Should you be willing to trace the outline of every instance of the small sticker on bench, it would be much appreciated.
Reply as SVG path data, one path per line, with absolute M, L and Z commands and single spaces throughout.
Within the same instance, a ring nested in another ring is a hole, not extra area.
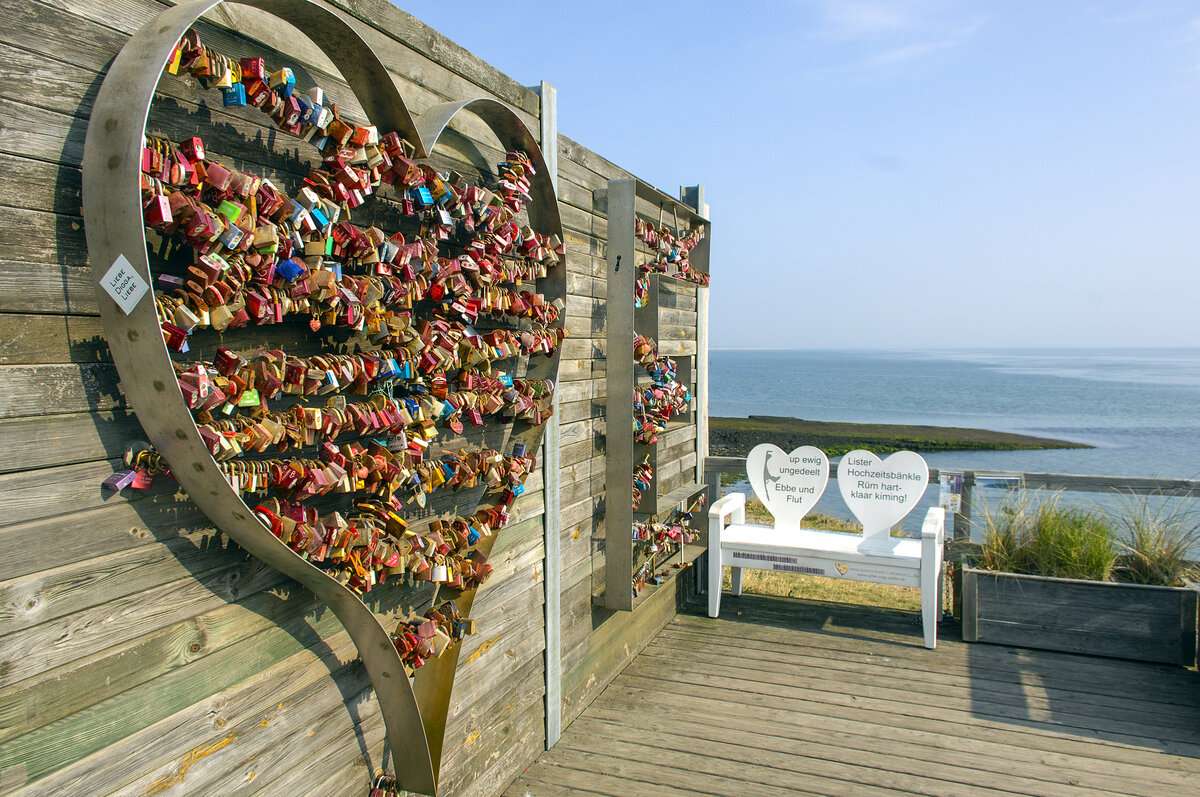
M 796 564 L 798 560 L 794 557 L 769 554 L 736 551 L 732 554 L 734 559 L 742 559 L 752 561 L 757 561 L 779 563 Z
M 826 572 L 824 569 L 800 565 L 795 565 L 779 564 L 777 563 L 772 565 L 772 570 L 808 575 L 825 576 Z

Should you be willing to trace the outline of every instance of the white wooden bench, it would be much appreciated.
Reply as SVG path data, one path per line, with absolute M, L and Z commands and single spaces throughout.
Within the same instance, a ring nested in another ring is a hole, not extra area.
M 770 570 L 920 588 L 925 648 L 936 647 L 939 587 L 941 581 L 945 525 L 945 509 L 938 507 L 929 508 L 923 524 L 920 539 L 867 537 L 857 534 L 807 529 L 783 529 L 745 524 L 745 494 L 732 493 L 715 502 L 710 509 L 708 552 L 708 616 L 715 618 L 719 615 L 723 566 L 731 567 L 733 596 L 741 595 L 743 568 Z

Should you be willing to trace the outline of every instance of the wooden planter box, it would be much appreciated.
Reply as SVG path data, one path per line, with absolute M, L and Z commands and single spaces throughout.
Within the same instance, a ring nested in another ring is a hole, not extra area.
M 1191 666 L 1195 665 L 1197 657 L 1197 610 L 1200 593 L 1191 589 L 1066 579 L 993 572 L 964 567 L 962 583 L 963 597 L 963 640 Z

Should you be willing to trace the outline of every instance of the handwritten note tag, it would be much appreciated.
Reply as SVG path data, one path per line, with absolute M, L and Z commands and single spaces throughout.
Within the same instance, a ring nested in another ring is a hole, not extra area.
M 840 461 L 838 469 L 838 486 L 845 503 L 864 527 L 864 544 L 887 546 L 890 528 L 913 510 L 925 491 L 928 479 L 928 465 L 921 456 L 911 451 L 896 452 L 882 460 L 872 452 L 859 449 L 845 454 Z
M 149 289 L 148 283 L 140 277 L 130 262 L 121 254 L 102 278 L 101 283 L 104 288 L 126 315 L 130 314 Z
M 827 485 L 829 465 L 827 457 L 820 449 L 810 446 L 799 447 L 789 454 L 773 444 L 761 444 L 751 450 L 747 458 L 747 475 L 755 494 L 773 516 L 778 529 L 799 529 L 803 519 L 813 508 L 823 493 Z

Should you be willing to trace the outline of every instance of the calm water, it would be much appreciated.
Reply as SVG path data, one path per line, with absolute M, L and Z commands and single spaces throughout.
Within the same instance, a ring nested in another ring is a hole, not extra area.
M 1087 443 L 1096 448 L 1042 451 L 956 452 L 924 454 L 932 467 L 1200 478 L 1200 349 L 1142 349 L 1018 350 L 894 352 L 722 350 L 710 351 L 710 413 L 715 416 L 779 415 L 814 420 L 969 427 L 1030 434 Z M 845 515 L 834 480 L 817 511 Z M 926 505 L 937 499 L 932 489 L 926 495 Z

